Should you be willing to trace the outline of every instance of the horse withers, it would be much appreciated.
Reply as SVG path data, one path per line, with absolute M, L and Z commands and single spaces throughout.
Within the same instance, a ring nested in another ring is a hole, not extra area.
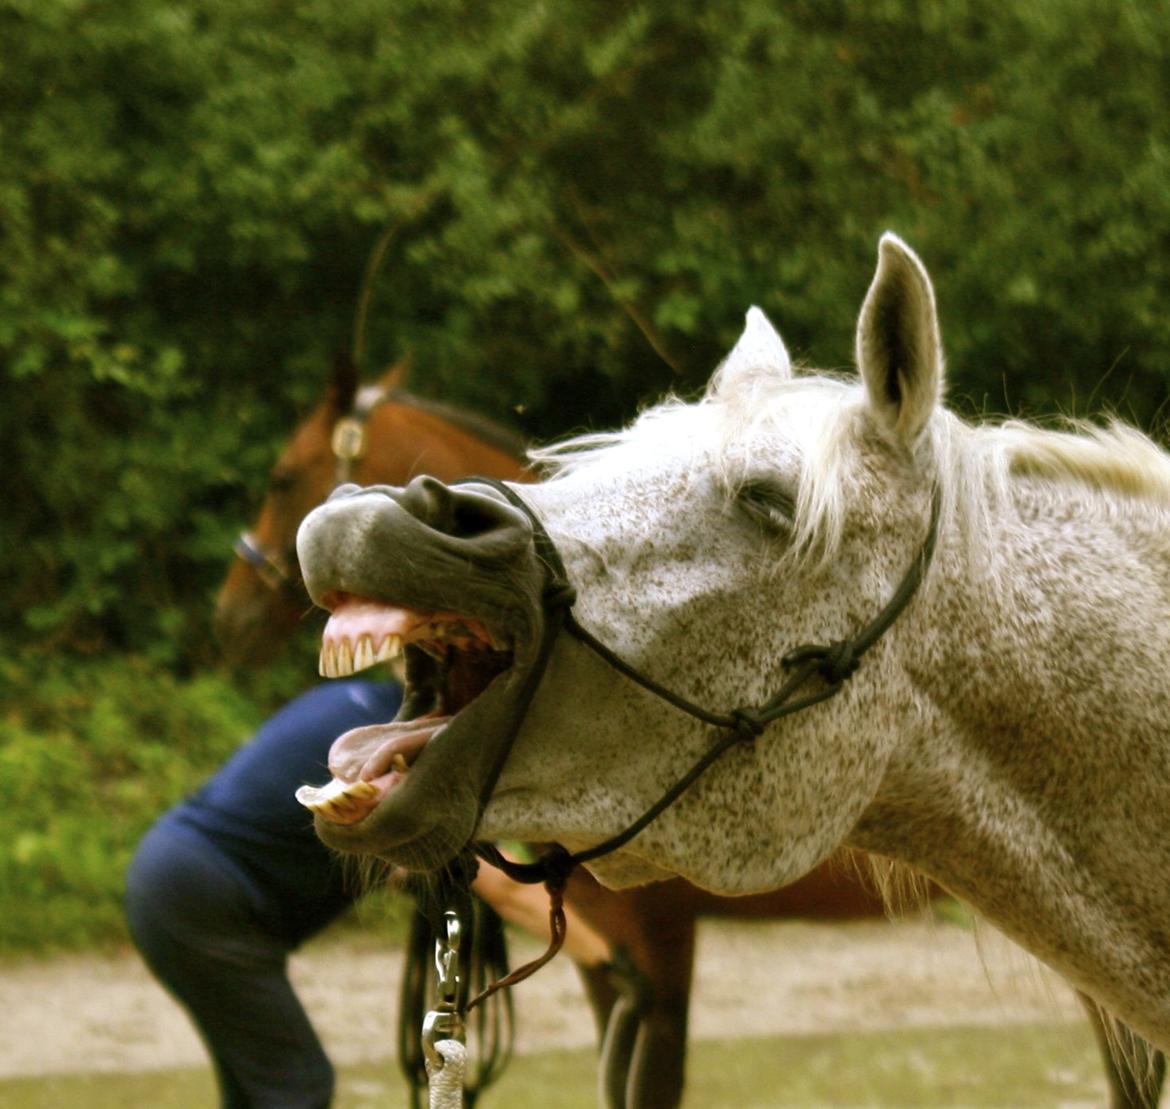
M 1157 1045 L 1170 1045 L 1170 905 L 1148 878 L 1166 851 L 1168 814 L 1158 789 L 1170 762 L 1165 690 L 1170 643 L 1170 460 L 1143 436 L 1119 426 L 1067 434 L 1022 426 L 972 427 L 941 406 L 943 366 L 933 287 L 917 256 L 894 236 L 885 236 L 857 329 L 858 381 L 794 374 L 782 344 L 758 311 L 698 404 L 664 403 L 623 432 L 574 440 L 542 453 L 549 477 L 510 496 L 488 485 L 341 491 L 304 521 L 297 545 L 310 596 L 336 613 L 325 640 L 345 634 L 343 592 L 390 612 L 440 610 L 476 624 L 499 649 L 479 684 L 443 706 L 447 721 L 412 746 L 408 772 L 382 780 L 362 819 L 345 827 L 318 818 L 318 833 L 338 849 L 437 865 L 470 835 L 559 843 L 579 855 L 631 827 L 734 726 L 753 741 L 735 744 L 654 820 L 588 866 L 618 887 L 675 874 L 730 895 L 768 889 L 795 880 L 844 844 L 896 859 L 928 874 Z M 548 586 L 552 550 L 575 593 L 574 622 L 593 638 L 555 634 L 571 594 Z M 778 691 L 810 706 L 779 718 Z M 443 576 L 453 548 L 462 552 L 462 573 Z M 614 657 L 644 681 L 616 677 Z

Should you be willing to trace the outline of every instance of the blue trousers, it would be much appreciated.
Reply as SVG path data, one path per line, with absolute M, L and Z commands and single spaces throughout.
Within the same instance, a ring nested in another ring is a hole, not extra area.
M 286 974 L 290 943 L 265 925 L 255 888 L 199 833 L 163 823 L 155 826 L 143 839 L 128 874 L 126 906 L 132 937 L 153 973 L 189 1013 L 213 1060 L 225 1109 L 325 1109 L 332 1103 L 334 1070 Z
M 292 797 L 298 784 L 327 780 L 326 757 L 333 738 L 350 728 L 392 719 L 402 694 L 394 684 L 353 680 L 317 686 L 280 709 L 203 787 L 162 816 L 142 840 L 127 874 L 126 911 L 131 935 L 151 970 L 188 1012 L 212 1056 L 225 1109 L 326 1109 L 333 1095 L 334 1071 L 287 976 L 289 953 L 341 914 L 359 894 L 339 863 L 314 835 L 311 817 Z

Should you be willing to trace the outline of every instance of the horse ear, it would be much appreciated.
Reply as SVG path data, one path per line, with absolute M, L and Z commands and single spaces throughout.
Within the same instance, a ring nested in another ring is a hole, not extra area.
M 738 382 L 760 375 L 766 375 L 786 379 L 792 376 L 791 362 L 786 347 L 774 327 L 760 308 L 753 305 L 746 314 L 744 330 L 734 347 L 715 372 L 711 386 L 716 390 L 734 389 Z
M 327 394 L 328 403 L 339 413 L 348 413 L 352 409 L 359 382 L 358 369 L 351 355 L 346 351 L 340 351 L 335 354 L 331 364 Z
M 933 290 L 926 270 L 914 252 L 897 236 L 888 232 L 881 237 L 877 270 L 860 312 L 856 341 L 856 356 L 872 409 L 887 429 L 909 446 L 922 431 L 939 401 L 942 387 L 943 358 Z
M 412 354 L 408 353 L 386 370 L 380 382 L 381 388 L 386 392 L 404 389 L 412 364 Z

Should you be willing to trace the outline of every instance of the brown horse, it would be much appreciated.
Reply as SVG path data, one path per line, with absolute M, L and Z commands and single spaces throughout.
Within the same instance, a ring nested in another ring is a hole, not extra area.
M 336 360 L 324 400 L 297 429 L 275 465 L 268 493 L 255 526 L 237 544 L 238 557 L 216 601 L 215 628 L 230 658 L 255 662 L 268 658 L 296 628 L 308 605 L 296 563 L 295 538 L 300 521 L 340 482 L 402 485 L 421 472 L 449 481 L 468 474 L 524 480 L 523 444 L 516 436 L 467 413 L 415 398 L 399 389 L 403 366 L 396 367 L 380 384 L 361 388 L 351 360 Z M 880 916 L 887 910 L 883 896 L 860 880 L 852 859 L 838 858 L 782 890 L 740 898 L 715 897 L 677 879 L 621 892 L 604 889 L 578 867 L 570 883 L 566 900 L 616 948 L 629 952 L 640 986 L 635 995 L 620 995 L 605 974 L 582 972 L 604 1040 L 602 1089 L 606 1104 L 614 1109 L 668 1109 L 679 1104 L 683 1090 L 688 1010 L 697 920 L 703 916 L 840 920 Z M 1113 1109 L 1150 1109 L 1157 1104 L 1165 1062 L 1141 1043 L 1124 1043 L 1116 1066 L 1107 1033 L 1094 1006 L 1085 1002 L 1104 1053 Z

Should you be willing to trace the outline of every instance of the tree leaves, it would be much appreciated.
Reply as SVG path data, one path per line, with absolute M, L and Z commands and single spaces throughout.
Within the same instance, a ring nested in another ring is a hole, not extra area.
M 349 341 L 362 272 L 373 243 L 391 227 L 398 233 L 372 294 L 366 374 L 412 349 L 414 389 L 510 418 L 535 437 L 621 421 L 662 392 L 696 390 L 733 340 L 747 304 L 762 304 L 804 361 L 836 368 L 851 362 L 852 327 L 882 230 L 899 230 L 926 259 L 938 286 L 954 396 L 971 407 L 1110 405 L 1150 422 L 1168 399 L 1170 264 L 1170 2 L 1082 0 L 1009 8 L 983 0 L 931 3 L 656 1 L 624 7 L 593 0 L 466 4 L 448 0 L 315 0 L 293 6 L 273 0 L 126 0 L 116 5 L 0 0 L 0 380 L 0 464 L 6 480 L 4 636 L 31 646 L 80 641 L 170 653 L 178 666 L 206 636 L 207 600 L 281 439 L 322 387 L 330 354 Z

